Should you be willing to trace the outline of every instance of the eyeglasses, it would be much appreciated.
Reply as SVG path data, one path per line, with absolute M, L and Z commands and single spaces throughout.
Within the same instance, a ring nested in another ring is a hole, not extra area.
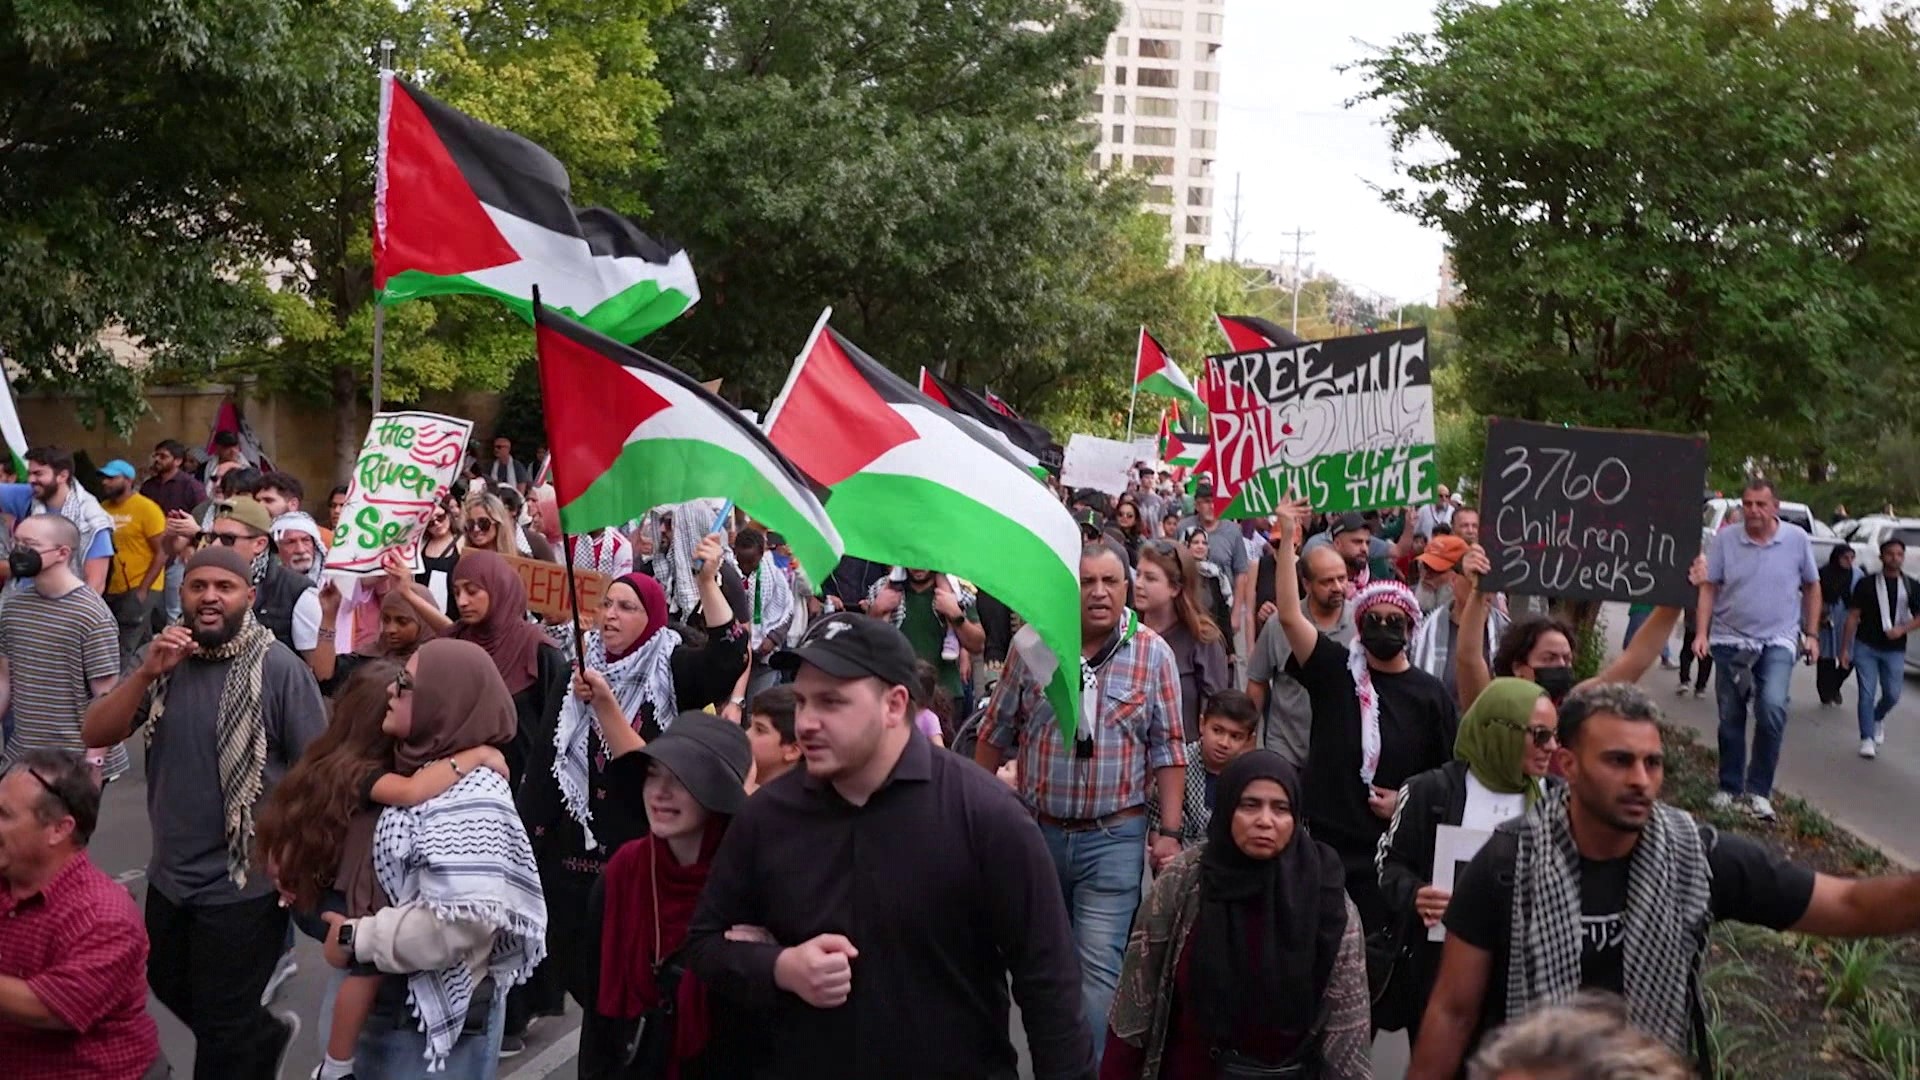
M 1410 621 L 1403 616 L 1396 614 L 1381 614 L 1369 612 L 1360 619 L 1361 626 L 1394 627 L 1405 630 L 1411 626 Z
M 412 676 L 403 668 L 395 674 L 391 684 L 395 691 L 397 696 L 411 693 L 414 688 L 414 682 Z
M 1497 721 L 1502 727 L 1522 733 L 1535 749 L 1546 749 L 1557 743 L 1557 733 L 1555 729 L 1539 725 L 1522 725 L 1506 721 Z
M 475 533 L 489 531 L 495 528 L 495 523 L 489 518 L 480 518 L 465 523 L 464 532 Z
M 27 768 L 23 770 L 36 781 L 48 794 L 54 798 L 69 815 L 75 814 L 73 808 L 64 795 L 53 785 L 32 768 Z
M 232 547 L 241 540 L 252 538 L 230 534 L 223 534 L 211 531 L 199 533 L 199 538 L 202 543 L 213 543 L 228 547 Z

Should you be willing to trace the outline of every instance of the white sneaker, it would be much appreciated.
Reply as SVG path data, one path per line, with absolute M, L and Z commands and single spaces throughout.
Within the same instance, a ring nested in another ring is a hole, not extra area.
M 271 1005 L 287 981 L 298 972 L 298 964 L 294 961 L 293 953 L 289 951 L 281 955 L 261 997 L 262 1008 Z
M 1875 723 L 1873 742 L 1877 744 L 1885 744 L 1886 738 L 1884 720 Z
M 1734 800 L 1732 795 L 1724 791 L 1716 791 L 1709 801 L 1710 809 L 1726 811 L 1732 808 Z
M 1766 796 L 1750 795 L 1749 800 L 1749 811 L 1758 819 L 1765 822 L 1772 822 L 1776 820 L 1777 814 L 1770 801 Z
M 1691 686 L 1683 682 L 1676 688 L 1676 695 L 1680 697 L 1688 697 L 1692 692 Z
M 960 652 L 960 645 L 955 630 L 949 629 L 946 633 L 942 644 L 941 657 L 943 661 L 952 662 L 958 659 Z
M 1873 759 L 1877 757 L 1877 747 L 1875 741 L 1871 739 L 1865 739 L 1861 741 L 1859 749 L 1859 757 L 1866 759 Z

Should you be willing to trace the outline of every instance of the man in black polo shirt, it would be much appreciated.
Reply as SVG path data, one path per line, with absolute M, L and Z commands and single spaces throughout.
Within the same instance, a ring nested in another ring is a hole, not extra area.
M 817 622 L 796 649 L 775 654 L 774 664 L 795 673 L 795 731 L 806 764 L 757 791 L 727 830 L 696 912 L 685 949 L 689 965 L 709 987 L 763 1014 L 776 1055 L 762 1077 L 991 1080 L 1016 1077 L 1017 1058 L 1008 1036 L 1008 978 L 1024 1020 L 1036 1080 L 1093 1077 L 1092 1037 L 1082 1013 L 1080 966 L 1053 863 L 1030 815 L 1002 783 L 964 758 L 936 750 L 913 727 L 907 687 L 914 678 L 914 651 L 898 629 L 866 616 L 840 613 Z

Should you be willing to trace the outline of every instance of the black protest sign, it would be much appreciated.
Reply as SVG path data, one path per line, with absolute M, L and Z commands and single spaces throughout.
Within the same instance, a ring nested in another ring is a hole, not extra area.
M 1482 495 L 1482 541 L 1493 567 L 1479 584 L 1483 590 L 1574 599 L 1681 605 L 1694 601 L 1687 574 L 1699 550 L 1702 497 L 1708 463 L 1705 437 L 1563 426 L 1495 418 L 1489 421 Z

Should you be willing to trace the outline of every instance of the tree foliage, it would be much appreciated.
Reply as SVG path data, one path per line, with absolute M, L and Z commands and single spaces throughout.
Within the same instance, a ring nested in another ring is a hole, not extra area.
M 676 99 L 661 121 L 667 162 L 645 189 L 658 222 L 688 245 L 702 278 L 703 301 L 690 315 L 663 330 L 648 347 L 703 377 L 725 377 L 730 393 L 758 406 L 770 399 L 823 306 L 833 305 L 836 325 L 870 352 L 908 373 L 922 364 L 964 382 L 1023 394 L 1051 386 L 1059 375 L 1097 365 L 1125 366 L 1132 311 L 1116 317 L 1098 294 L 1107 258 L 1127 248 L 1121 229 L 1139 203 L 1138 187 L 1088 170 L 1093 141 L 1079 124 L 1091 60 L 1099 56 L 1118 15 L 1115 3 L 1062 0 L 692 0 L 657 27 L 662 76 Z
M 1884 417 L 1911 415 L 1917 388 L 1912 352 L 1920 343 L 1920 197 L 1920 36 L 1905 14 L 1869 23 L 1848 2 L 1745 0 L 1515 0 L 1498 6 L 1443 0 L 1433 33 L 1410 35 L 1360 63 L 1373 97 L 1391 105 L 1389 126 L 1413 187 L 1387 193 L 1390 202 L 1447 233 L 1465 299 L 1460 316 L 1466 397 L 1479 412 L 1616 426 L 1708 431 L 1722 467 L 1762 454 L 1804 463 L 1815 474 L 1843 453 L 1868 453 Z

